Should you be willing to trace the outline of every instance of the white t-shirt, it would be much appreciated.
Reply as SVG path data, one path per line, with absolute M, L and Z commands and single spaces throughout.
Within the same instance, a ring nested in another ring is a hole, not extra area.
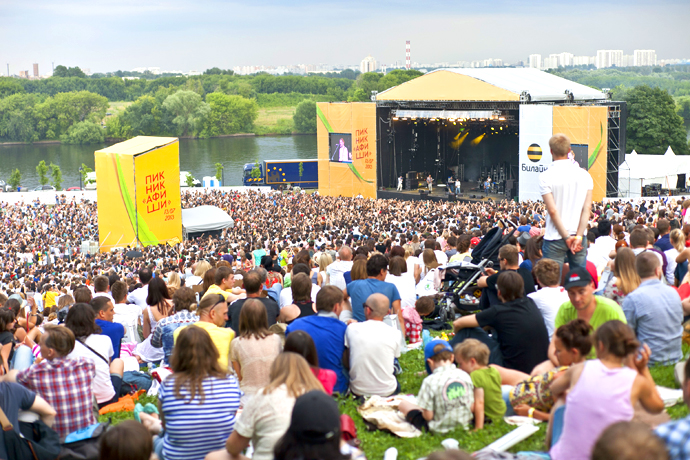
M 293 302 L 292 292 L 290 287 L 282 289 L 280 293 L 279 300 L 279 305 L 281 309 L 286 306 L 291 305 Z M 321 288 L 317 285 L 312 283 L 311 294 L 311 298 L 314 303 L 316 303 L 316 297 Z
M 146 302 L 146 299 L 148 295 L 148 285 L 146 285 L 137 289 L 128 294 L 127 299 L 128 303 L 133 303 L 139 306 L 142 313 L 148 306 Z
M 542 315 L 550 338 L 555 331 L 555 319 L 561 305 L 570 300 L 567 291 L 561 286 L 556 287 L 546 287 L 527 295 L 535 302 Z
M 591 261 L 596 266 L 598 274 L 601 275 L 607 264 L 611 259 L 608 254 L 615 250 L 616 240 L 609 235 L 598 237 L 592 245 L 587 249 L 587 260 Z
M 99 334 L 91 334 L 84 342 L 101 356 L 109 361 L 107 362 L 96 355 L 79 341 L 75 341 L 75 345 L 74 349 L 68 356 L 72 358 L 80 357 L 84 357 L 92 360 L 95 366 L 96 374 L 92 384 L 93 392 L 99 404 L 111 400 L 115 395 L 115 393 L 110 376 L 110 371 L 109 362 L 114 353 L 111 339 L 107 336 Z
M 448 263 L 448 256 L 442 251 L 438 250 L 434 250 L 434 253 L 436 257 L 436 259 L 439 265 L 444 265 Z M 424 267 L 423 252 L 422 250 L 422 252 L 418 257 L 418 264 L 422 267 Z
M 329 265 L 326 269 L 329 279 L 329 284 L 334 285 L 343 290 L 346 288 L 346 284 L 343 274 L 351 270 L 354 261 L 336 261 Z
M 345 335 L 345 345 L 350 349 L 350 387 L 355 394 L 362 396 L 377 395 L 385 397 L 391 395 L 397 387 L 397 382 L 394 373 L 394 359 L 400 356 L 401 350 L 400 332 L 380 321 L 369 320 L 359 323 L 352 323 L 347 327 Z
M 553 195 L 556 207 L 566 232 L 571 235 L 576 234 L 588 190 L 593 190 L 593 181 L 589 173 L 568 159 L 554 161 L 547 170 L 540 174 L 540 192 L 542 196 L 549 193 Z M 553 223 L 548 212 L 546 218 L 546 230 L 544 240 L 560 240 L 561 236 Z
M 416 302 L 415 286 L 415 282 L 413 274 L 409 272 L 402 273 L 401 276 L 396 276 L 388 273 L 385 279 L 385 281 L 395 285 L 398 289 L 401 299 L 401 308 L 408 306 L 414 307 Z

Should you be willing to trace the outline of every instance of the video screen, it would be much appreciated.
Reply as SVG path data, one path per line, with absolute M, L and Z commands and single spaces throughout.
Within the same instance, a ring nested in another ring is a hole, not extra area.
M 329 133 L 330 157 L 330 161 L 337 162 L 348 163 L 352 163 L 352 135 L 349 133 Z

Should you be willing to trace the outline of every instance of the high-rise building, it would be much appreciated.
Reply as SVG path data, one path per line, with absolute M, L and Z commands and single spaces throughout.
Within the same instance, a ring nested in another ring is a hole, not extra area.
M 633 57 L 634 61 L 632 65 L 637 66 L 655 66 L 657 63 L 657 58 L 655 50 L 634 50 Z
M 29 71 L 27 70 L 20 70 L 19 73 L 19 77 L 22 78 L 28 79 L 29 77 Z
M 622 50 L 597 50 L 596 63 L 596 68 L 620 67 L 622 66 L 623 52 Z
M 575 65 L 573 63 L 574 55 L 571 53 L 566 52 L 562 52 L 557 55 L 558 57 L 558 66 L 561 67 L 566 67 Z
M 595 57 L 589 56 L 577 56 L 573 57 L 573 65 L 576 66 L 587 66 L 595 64 Z
M 39 78 L 39 68 L 38 63 L 34 63 L 33 66 L 33 76 L 37 78 L 38 76 Z
M 367 56 L 367 57 L 363 59 L 360 63 L 360 73 L 375 72 L 377 69 L 377 63 L 375 59 L 370 55 Z
M 634 56 L 632 55 L 623 55 L 622 58 L 621 63 L 621 67 L 630 67 L 634 66 Z
M 542 56 L 539 54 L 531 54 L 533 55 L 529 55 L 528 61 L 530 69 L 531 68 L 542 69 Z
M 550 54 L 549 57 L 545 58 L 543 61 L 542 69 L 546 70 L 551 69 L 558 68 L 559 64 L 559 55 L 557 54 Z

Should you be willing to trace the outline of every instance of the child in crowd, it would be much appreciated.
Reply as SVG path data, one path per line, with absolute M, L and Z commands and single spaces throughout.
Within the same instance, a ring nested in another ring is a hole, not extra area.
M 429 319 L 433 319 L 434 317 L 433 313 L 435 311 L 434 296 L 423 296 L 418 299 L 415 304 L 415 308 L 422 320 Z
M 419 429 L 441 433 L 446 433 L 460 424 L 467 430 L 474 414 L 475 418 L 475 428 L 482 429 L 484 420 L 483 394 L 476 394 L 470 377 L 465 371 L 456 368 L 453 362 L 454 357 L 452 347 L 444 340 L 433 340 L 427 344 L 424 351 L 427 371 L 430 375 L 426 377 L 422 383 L 417 399 L 418 406 L 404 400 L 397 409 L 403 413 L 407 421 Z
M 506 404 L 502 397 L 501 382 L 501 377 L 498 370 L 488 366 L 490 351 L 487 345 L 475 339 L 467 339 L 455 346 L 454 351 L 456 364 L 461 369 L 469 374 L 475 388 L 483 389 L 484 397 L 484 406 L 485 422 L 497 422 L 504 417 L 506 410 Z

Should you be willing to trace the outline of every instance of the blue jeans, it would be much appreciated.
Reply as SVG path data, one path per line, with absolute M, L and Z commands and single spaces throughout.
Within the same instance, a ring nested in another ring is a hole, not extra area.
M 570 267 L 577 266 L 584 268 L 586 268 L 587 242 L 586 236 L 583 236 L 582 243 L 583 249 L 576 253 L 572 253 L 566 244 L 565 240 L 561 239 L 557 240 L 548 240 L 544 239 L 542 249 L 543 257 L 549 259 L 556 261 L 559 265 L 559 271 L 562 272 L 563 265 L 567 258 Z
M 19 371 L 27 369 L 32 365 L 34 361 L 34 357 L 30 348 L 25 345 L 20 345 L 14 352 L 14 354 L 10 364 L 11 369 L 17 370 Z

